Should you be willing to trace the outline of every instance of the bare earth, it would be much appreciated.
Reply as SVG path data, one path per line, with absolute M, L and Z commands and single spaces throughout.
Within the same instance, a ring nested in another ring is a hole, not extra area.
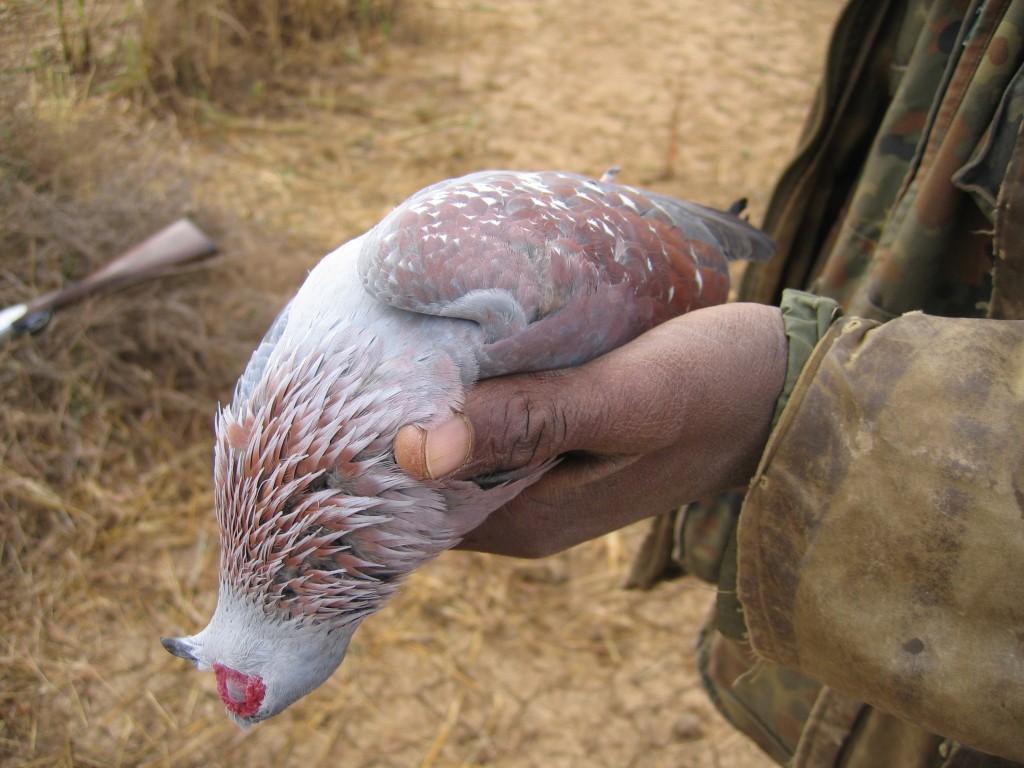
M 106 561 L 69 553 L 67 589 L 46 602 L 49 617 L 74 617 L 77 581 L 103 571 L 104 595 L 93 605 L 95 628 L 62 634 L 60 621 L 45 621 L 8 641 L 0 673 L 35 679 L 36 693 L 18 711 L 24 720 L 0 730 L 0 756 L 13 765 L 322 766 L 473 766 L 753 768 L 771 763 L 720 718 L 701 690 L 692 648 L 714 591 L 687 578 L 642 594 L 619 589 L 644 526 L 620 532 L 540 562 L 450 552 L 412 578 L 396 601 L 361 628 L 341 669 L 328 683 L 272 721 L 244 734 L 226 719 L 211 675 L 200 675 L 162 651 L 156 638 L 199 630 L 215 606 L 217 552 L 209 479 L 204 475 L 176 493 L 174 470 L 149 478 L 166 489 L 146 497 L 123 493 L 136 538 L 126 547 L 105 550 Z M 772 184 L 796 144 L 839 0 L 511 0 L 501 3 L 436 0 L 411 31 L 396 28 L 394 44 L 309 83 L 293 109 L 179 132 L 161 148 L 191 169 L 198 206 L 215 205 L 280 240 L 245 240 L 226 256 L 268 300 L 265 316 L 253 320 L 248 344 L 255 345 L 265 324 L 323 252 L 374 224 L 395 203 L 431 181 L 481 168 L 560 169 L 598 175 L 610 165 L 622 166 L 621 180 L 719 207 L 748 196 L 753 221 L 760 221 Z M 212 431 L 206 430 L 189 461 L 208 473 Z

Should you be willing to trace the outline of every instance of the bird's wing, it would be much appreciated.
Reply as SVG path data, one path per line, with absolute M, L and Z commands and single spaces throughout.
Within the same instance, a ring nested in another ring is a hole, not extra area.
M 768 237 L 734 215 L 633 188 L 560 172 L 489 171 L 435 184 L 409 198 L 365 236 L 358 269 L 365 288 L 375 298 L 404 310 L 476 321 L 487 337 L 480 359 L 482 376 L 574 365 L 609 350 L 650 327 L 685 311 L 724 302 L 728 294 L 728 260 L 767 258 L 775 248 Z
M 290 302 L 278 315 L 251 356 L 245 370 L 236 384 L 233 396 L 233 403 L 239 403 L 249 398 L 253 390 L 262 378 L 268 362 L 287 324 Z

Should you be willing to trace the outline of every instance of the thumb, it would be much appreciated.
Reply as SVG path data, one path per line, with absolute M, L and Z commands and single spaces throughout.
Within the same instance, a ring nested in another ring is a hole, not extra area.
M 515 470 L 536 465 L 570 450 L 587 449 L 609 425 L 597 415 L 601 412 L 589 392 L 600 387 L 601 378 L 589 374 L 589 364 L 580 368 L 506 376 L 479 382 L 468 395 L 463 413 L 456 413 L 447 421 L 429 430 L 407 424 L 398 430 L 394 444 L 395 460 L 401 469 L 420 479 L 458 478 Z
M 422 479 L 438 479 L 454 472 L 466 464 L 472 452 L 473 440 L 473 428 L 468 418 L 463 413 L 455 413 L 451 419 L 428 431 L 410 423 L 398 429 L 394 444 L 395 462 L 407 473 Z

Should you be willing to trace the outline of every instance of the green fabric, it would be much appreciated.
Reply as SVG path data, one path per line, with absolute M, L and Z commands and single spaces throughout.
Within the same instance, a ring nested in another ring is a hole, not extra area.
M 825 334 L 831 324 L 841 313 L 838 303 L 832 299 L 793 289 L 786 289 L 783 293 L 781 308 L 788 344 L 787 374 L 782 392 L 777 402 L 772 424 L 774 427 L 786 405 L 806 362 L 817 343 Z

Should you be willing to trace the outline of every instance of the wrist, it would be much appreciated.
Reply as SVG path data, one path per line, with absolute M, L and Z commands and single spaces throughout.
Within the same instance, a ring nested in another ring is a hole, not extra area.
M 771 431 L 775 409 L 785 385 L 788 367 L 788 342 L 783 314 L 778 307 L 752 303 L 736 303 L 701 311 L 690 316 L 695 318 L 706 311 L 710 333 L 699 347 L 703 360 L 695 351 L 685 357 L 689 360 L 698 359 L 706 373 L 691 405 L 687 419 L 697 430 L 685 441 L 698 450 L 700 458 L 710 475 L 708 487 L 701 489 L 701 496 L 745 485 L 754 474 Z

